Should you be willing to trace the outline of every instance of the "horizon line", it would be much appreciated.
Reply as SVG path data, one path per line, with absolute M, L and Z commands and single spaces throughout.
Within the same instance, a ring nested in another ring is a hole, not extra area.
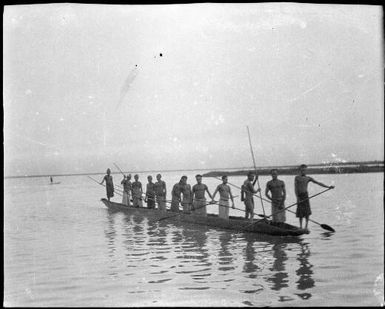
M 156 170 L 151 170 L 135 171 L 123 172 L 126 174 L 134 173 L 167 172 L 192 171 L 211 171 L 226 170 L 251 169 L 255 170 L 253 166 L 247 166 L 245 167 L 238 167 L 216 168 L 205 168 L 183 169 L 178 169 Z M 82 173 L 77 173 L 55 174 L 33 175 L 20 175 L 4 176 L 4 179 L 15 178 L 23 178 L 44 177 L 73 176 L 90 175 L 94 175 L 105 174 L 105 172 L 84 172 Z M 373 160 L 369 161 L 361 161 L 339 162 L 329 162 L 314 164 L 307 164 L 308 168 L 309 167 L 328 165 L 346 165 L 350 164 L 371 163 L 384 163 L 384 160 Z M 299 166 L 299 164 L 294 165 L 266 166 L 260 166 L 256 169 L 279 168 L 287 168 Z M 111 174 L 121 174 L 121 172 L 111 172 Z

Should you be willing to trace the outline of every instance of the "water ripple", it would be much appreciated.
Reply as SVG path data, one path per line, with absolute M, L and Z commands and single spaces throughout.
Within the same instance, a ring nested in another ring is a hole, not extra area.
M 298 237 L 277 237 L 209 228 L 172 220 L 157 222 L 141 215 L 107 210 L 96 197 L 102 192 L 73 177 L 71 183 L 60 188 L 41 188 L 35 183 L 22 186 L 25 196 L 20 196 L 15 185 L 4 189 L 8 193 L 4 205 L 4 304 L 8 306 L 93 306 L 97 307 L 122 306 L 235 306 L 350 306 L 380 306 L 379 295 L 383 295 L 379 281 L 384 267 L 382 179 L 376 179 L 374 175 L 351 175 L 347 178 L 337 174 L 336 185 L 340 190 L 312 202 L 313 218 L 336 228 L 336 233 L 325 232 L 319 225 L 311 225 L 311 234 Z M 377 188 L 381 194 L 367 193 L 360 189 L 369 182 L 371 189 Z M 340 192 L 357 192 L 361 193 L 346 197 Z M 289 223 L 298 224 L 297 218 L 288 216 Z M 79 190 L 83 185 L 88 191 Z

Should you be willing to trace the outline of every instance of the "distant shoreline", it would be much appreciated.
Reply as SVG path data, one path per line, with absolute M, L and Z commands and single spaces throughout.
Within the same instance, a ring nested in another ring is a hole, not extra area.
M 336 163 L 314 164 L 308 164 L 307 174 L 338 174 L 361 173 L 369 173 L 384 172 L 384 161 L 364 161 L 362 162 L 350 162 Z M 133 174 L 172 172 L 187 172 L 208 170 L 208 173 L 203 174 L 204 177 L 218 177 L 223 175 L 240 176 L 246 175 L 250 171 L 254 171 L 254 168 L 244 167 L 238 168 L 227 168 L 207 169 L 201 168 L 180 170 L 182 169 L 168 170 L 157 170 L 137 171 L 123 172 L 126 174 L 130 173 Z M 270 171 L 274 168 L 278 169 L 280 175 L 294 175 L 298 174 L 298 165 L 293 165 L 291 166 L 279 166 L 257 167 L 257 171 L 258 175 L 270 175 Z M 106 172 L 93 172 L 91 173 L 79 173 L 59 174 L 37 175 L 7 176 L 3 179 L 22 178 L 45 177 L 81 176 L 96 175 L 104 175 Z M 112 174 L 122 174 L 119 172 L 112 172 Z
M 312 165 L 308 165 L 307 174 L 340 174 L 363 173 L 373 173 L 384 172 L 384 162 L 363 162 L 361 163 L 350 163 L 332 164 Z M 257 175 L 270 175 L 273 168 L 278 169 L 278 175 L 298 175 L 298 165 L 294 166 L 276 167 L 261 168 L 257 168 Z M 213 171 L 203 174 L 204 177 L 217 177 L 225 175 L 232 176 L 245 176 L 250 172 L 254 172 L 254 169 L 246 169 L 248 170 L 226 171 Z
M 8 176 L 4 176 L 4 179 L 21 178 L 35 178 L 33 177 L 40 178 L 58 177 L 71 176 L 87 176 L 100 175 L 104 175 L 107 173 L 105 172 L 90 172 L 88 173 L 79 173 L 57 174 L 35 175 L 30 175 Z M 185 169 L 163 170 L 154 170 L 132 171 L 123 171 L 124 174 L 139 174 L 156 173 L 177 172 L 190 172 L 197 171 L 212 170 L 213 169 L 201 168 L 202 169 L 196 168 L 198 169 Z M 111 172 L 112 175 L 121 175 L 121 172 Z M 223 170 L 225 171 L 231 169 L 229 168 L 217 168 L 217 170 Z

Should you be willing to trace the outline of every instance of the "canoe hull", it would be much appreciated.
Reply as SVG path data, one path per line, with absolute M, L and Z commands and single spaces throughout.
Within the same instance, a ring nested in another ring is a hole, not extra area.
M 208 214 L 207 216 L 203 216 L 192 213 L 185 213 L 181 212 L 179 213 L 168 211 L 160 211 L 156 209 L 150 209 L 142 207 L 137 207 L 127 206 L 123 204 L 110 201 L 104 198 L 100 199 L 109 209 L 122 211 L 138 215 L 153 217 L 158 220 L 168 220 L 167 218 L 170 217 L 169 220 L 173 220 L 208 226 L 216 228 L 228 229 L 237 231 L 255 233 L 272 235 L 277 236 L 299 236 L 308 233 L 304 230 L 289 224 L 283 223 L 274 223 L 268 220 L 255 220 L 252 222 L 241 217 L 234 217 L 232 216 L 228 219 L 223 219 L 213 214 Z

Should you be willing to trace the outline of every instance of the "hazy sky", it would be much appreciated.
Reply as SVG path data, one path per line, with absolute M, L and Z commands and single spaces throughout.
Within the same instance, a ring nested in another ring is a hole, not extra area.
M 246 127 L 250 128 L 257 166 L 383 159 L 384 97 L 382 11 L 380 6 L 267 3 L 263 4 L 207 4 L 143 6 L 125 5 L 49 4 L 5 6 L 3 32 L 4 175 L 92 172 L 103 172 L 115 162 L 125 170 L 199 169 L 253 166 Z M 119 99 L 126 80 L 128 91 L 119 105 Z

